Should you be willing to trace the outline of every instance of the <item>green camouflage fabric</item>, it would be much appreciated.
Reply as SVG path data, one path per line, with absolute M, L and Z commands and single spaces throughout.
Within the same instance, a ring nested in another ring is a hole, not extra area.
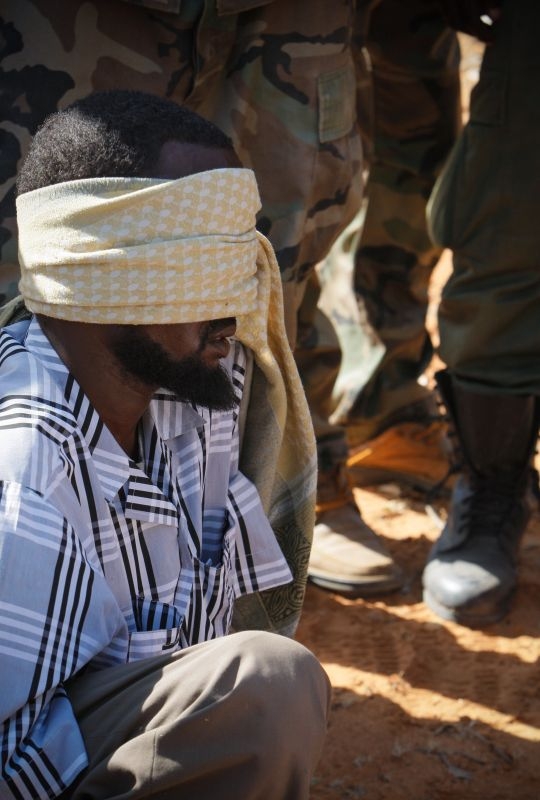
M 354 64 L 352 49 L 354 0 L 294 0 L 143 0 L 136 2 L 109 0 L 4 0 L 0 13 L 1 69 L 0 162 L 1 174 L 0 211 L 0 290 L 6 299 L 15 296 L 18 277 L 14 211 L 16 168 L 26 153 L 32 134 L 48 114 L 95 90 L 121 88 L 148 91 L 182 103 L 218 124 L 232 139 L 242 162 L 256 172 L 263 203 L 257 226 L 272 241 L 282 273 L 288 334 L 294 342 L 297 309 L 307 278 L 359 207 L 362 191 L 362 146 L 356 125 Z M 305 587 L 310 531 L 300 531 L 291 518 L 276 531 L 296 578 L 292 585 L 244 599 L 238 606 L 236 622 L 241 626 L 281 629 L 299 616 Z
M 264 204 L 257 225 L 272 240 L 285 283 L 290 283 L 291 299 L 315 264 L 325 256 L 336 237 L 358 209 L 362 190 L 360 139 L 355 124 L 354 68 L 351 43 L 354 0 L 308 0 L 291 3 L 281 0 L 146 0 L 137 3 L 112 0 L 4 0 L 0 12 L 1 72 L 0 175 L 0 293 L 7 299 L 15 294 L 18 275 L 14 215 L 14 182 L 18 164 L 26 153 L 31 136 L 46 115 L 95 89 L 132 88 L 155 93 L 185 104 L 216 123 L 230 135 L 244 164 L 255 169 Z
M 366 204 L 340 239 L 318 273 L 323 290 L 318 308 L 330 319 L 339 337 L 331 343 L 327 323 L 319 326 L 319 340 L 311 333 L 314 359 L 319 346 L 339 372 L 333 388 L 328 373 L 322 378 L 313 373 L 314 382 L 306 388 L 314 416 L 317 409 L 335 424 L 346 425 L 350 445 L 362 443 L 396 421 L 413 420 L 434 408 L 427 389 L 418 382 L 434 351 L 425 326 L 430 276 L 442 250 L 429 239 L 425 218 L 426 204 L 434 183 L 460 130 L 459 49 L 455 33 L 446 27 L 437 2 L 430 0 L 383 0 L 367 15 L 361 5 L 359 12 L 366 29 L 357 28 L 357 45 L 366 45 L 371 63 L 371 77 L 359 69 L 359 119 L 370 160 Z M 340 367 L 339 348 L 343 353 Z
M 538 45 L 540 26 L 540 3 L 536 0 L 514 0 L 504 3 L 494 43 L 485 48 L 479 80 L 471 95 L 469 120 L 435 189 L 430 205 L 430 219 L 433 235 L 439 243 L 453 250 L 453 271 L 444 289 L 439 310 L 440 352 L 455 381 L 468 391 L 501 394 L 540 395 L 540 328 L 538 321 L 540 302 L 539 260 L 540 230 L 535 210 L 540 169 L 540 49 Z

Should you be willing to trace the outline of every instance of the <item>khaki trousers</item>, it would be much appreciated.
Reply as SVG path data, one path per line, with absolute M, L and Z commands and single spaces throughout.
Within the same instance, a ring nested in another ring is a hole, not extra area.
M 208 642 L 168 656 L 153 658 L 76 677 L 66 687 L 84 737 L 90 763 L 64 797 L 80 800 L 152 798 L 158 800 L 299 800 L 308 798 L 311 777 L 323 747 L 330 695 L 328 678 L 314 656 L 300 644 L 279 635 L 251 630 Z

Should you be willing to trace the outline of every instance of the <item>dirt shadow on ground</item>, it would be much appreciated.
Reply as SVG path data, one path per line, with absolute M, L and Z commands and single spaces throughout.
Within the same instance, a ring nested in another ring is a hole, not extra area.
M 456 637 L 457 624 L 442 625 L 429 619 L 420 619 L 393 613 L 386 602 L 346 601 L 318 590 L 311 588 L 306 599 L 306 620 L 302 632 L 323 662 L 377 675 L 392 676 L 396 682 L 456 699 L 464 699 L 511 715 L 516 719 L 532 724 L 530 707 L 540 702 L 539 668 L 537 662 L 524 660 L 523 653 L 497 652 L 490 648 L 485 634 L 478 634 L 485 646 L 470 648 L 475 632 L 462 629 Z
M 538 743 L 517 737 L 465 716 L 451 721 L 442 721 L 436 716 L 414 717 L 404 711 L 400 705 L 378 695 L 360 697 L 351 690 L 335 690 L 329 734 L 329 746 L 314 778 L 310 797 L 314 800 L 326 800 L 338 798 L 368 798 L 372 800 L 444 800 L 463 798 L 470 800 L 535 800 L 537 794 L 535 782 L 528 771 L 537 759 Z M 345 741 L 338 733 L 345 729 L 349 732 Z

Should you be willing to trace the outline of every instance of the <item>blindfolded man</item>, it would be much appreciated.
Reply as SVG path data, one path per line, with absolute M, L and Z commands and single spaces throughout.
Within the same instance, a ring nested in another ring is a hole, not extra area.
M 92 95 L 48 119 L 37 135 L 19 176 L 18 216 L 22 294 L 32 317 L 9 326 L 0 334 L 0 620 L 2 753 L 1 798 L 81 797 L 307 798 L 310 777 L 322 745 L 328 701 L 327 679 L 313 656 L 288 638 L 259 630 L 229 634 L 233 626 L 293 634 L 300 611 L 313 519 L 315 454 L 309 416 L 284 329 L 279 274 L 270 245 L 253 227 L 259 203 L 253 172 L 242 169 L 228 139 L 216 127 L 175 104 L 150 95 L 123 91 Z

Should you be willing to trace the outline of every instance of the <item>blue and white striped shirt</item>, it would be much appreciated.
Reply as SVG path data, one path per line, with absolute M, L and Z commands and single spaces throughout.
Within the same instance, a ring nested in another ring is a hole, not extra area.
M 32 799 L 58 796 L 88 763 L 82 738 L 62 683 L 83 667 L 100 669 L 181 648 L 228 633 L 236 596 L 288 583 L 292 576 L 259 501 L 257 490 L 238 469 L 239 443 L 238 410 L 217 413 L 190 407 L 163 391 L 155 396 L 139 427 L 141 463 L 136 464 L 124 453 L 33 319 L 0 332 L 0 708 L 1 754 L 0 798 Z M 235 342 L 226 363 L 238 395 L 242 395 L 247 356 L 242 346 Z

